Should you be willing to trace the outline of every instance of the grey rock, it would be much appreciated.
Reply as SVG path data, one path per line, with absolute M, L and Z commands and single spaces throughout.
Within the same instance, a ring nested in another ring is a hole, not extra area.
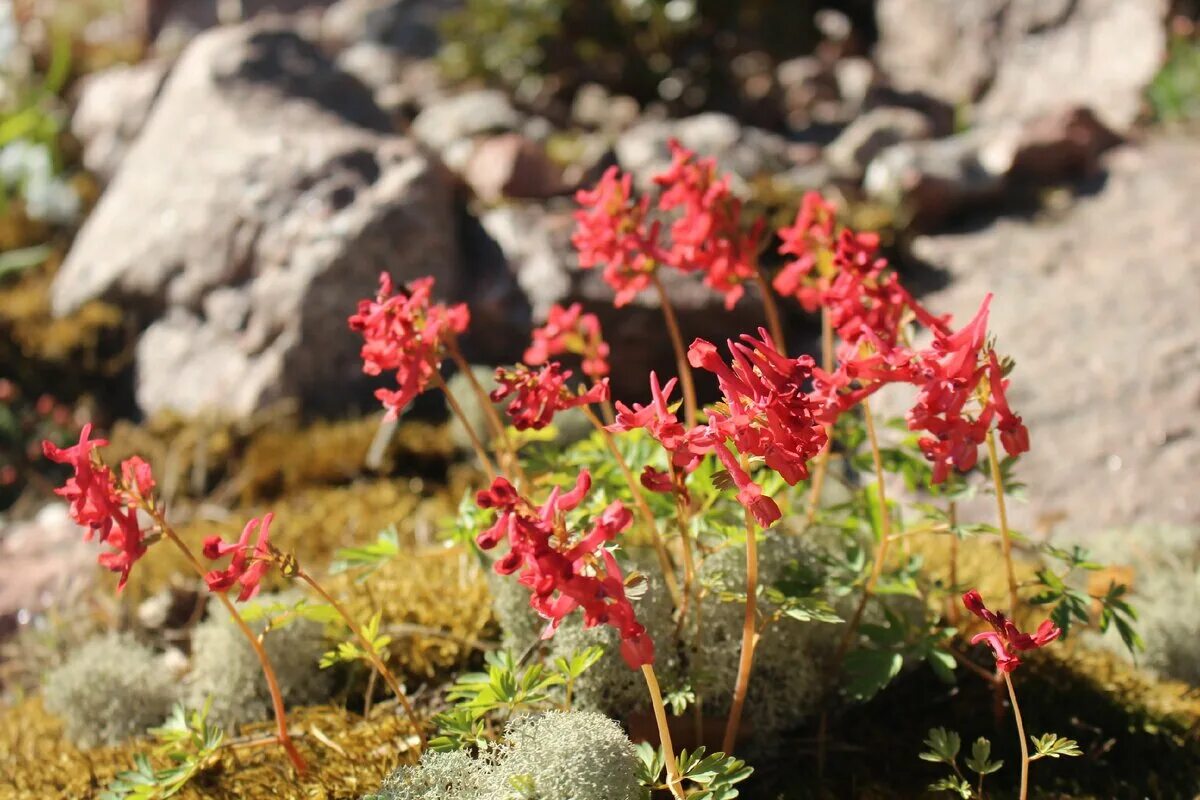
M 6 637 L 20 625 L 30 624 L 38 616 L 51 609 L 63 611 L 74 607 L 93 586 L 100 570 L 96 565 L 96 558 L 100 550 L 96 545 L 83 542 L 81 529 L 68 517 L 66 504 L 54 503 L 43 508 L 33 519 L 5 524 L 0 520 L 0 638 Z
M 825 158 L 836 173 L 841 177 L 858 180 L 872 160 L 886 148 L 899 143 L 930 138 L 933 133 L 932 123 L 922 114 L 912 109 L 883 107 L 871 110 L 856 118 L 824 151 Z
M 422 142 L 440 152 L 445 151 L 453 145 L 478 135 L 519 131 L 525 118 L 512 105 L 506 95 L 498 90 L 485 89 L 469 91 L 437 101 L 422 111 L 413 122 L 412 133 Z
M 541 145 L 520 134 L 503 134 L 482 140 L 475 147 L 464 167 L 462 174 L 464 179 L 482 200 L 494 202 L 504 197 L 522 199 L 543 199 L 564 193 L 566 188 L 562 176 L 562 169 L 551 160 Z
M 978 101 L 977 115 L 980 122 L 997 122 L 1031 117 L 1071 106 L 1089 106 L 1106 126 L 1120 133 L 1127 132 L 1139 116 L 1144 91 L 1162 63 L 1166 48 L 1165 0 L 981 0 L 965 3 L 954 0 L 877 0 L 876 13 L 880 34 L 875 57 L 894 85 L 901 89 L 921 91 L 953 104 Z
M 636 122 L 640 109 L 635 98 L 623 95 L 613 96 L 603 85 L 591 83 L 583 85 L 576 93 L 571 109 L 572 121 L 583 127 L 611 132 L 619 132 L 628 128 Z
M 88 75 L 80 82 L 78 103 L 71 119 L 71 132 L 82 144 L 84 166 L 105 181 L 110 180 L 117 170 L 128 149 L 141 130 L 169 70 L 169 65 L 163 60 L 148 60 L 135 65 L 121 65 Z
M 334 46 L 344 46 L 359 42 L 367 42 L 385 47 L 398 56 L 421 59 L 433 58 L 441 45 L 439 25 L 444 16 L 462 8 L 463 0 L 338 0 L 328 8 L 321 20 L 321 39 Z
M 1080 538 L 1106 528 L 1134 525 L 1197 525 L 1200 521 L 1196 468 L 1200 461 L 1200 338 L 1197 334 L 1196 309 L 1200 307 L 1200 236 L 1192 200 L 1200 186 L 1200 142 L 1160 139 L 1142 149 L 1120 148 L 1106 156 L 1107 181 L 1096 195 L 1083 197 L 1053 220 L 1001 219 L 980 231 L 917 238 L 913 248 L 918 258 L 948 273 L 949 287 L 923 299 L 936 312 L 953 312 L 960 322 L 970 318 L 986 291 L 995 292 L 989 324 L 1000 351 L 1016 358 L 1009 400 L 1031 430 L 1032 450 L 1022 457 L 1015 474 L 1027 487 L 1028 502 L 1011 505 L 1016 528 L 1030 532 L 1057 525 Z M 985 502 L 981 515 L 993 511 Z
M 63 314 L 96 297 L 122 303 L 134 317 L 149 325 L 137 347 L 138 403 L 147 413 L 168 407 L 191 413 L 206 409 L 240 416 L 281 398 L 295 398 L 307 407 L 332 410 L 354 404 L 365 389 L 357 361 L 358 344 L 344 322 L 358 298 L 370 295 L 380 271 L 389 270 L 399 282 L 433 273 L 443 293 L 456 293 L 461 282 L 450 176 L 407 139 L 388 133 L 389 122 L 360 83 L 336 69 L 310 43 L 286 30 L 249 25 L 215 30 L 198 37 L 177 63 L 146 126 L 71 249 L 53 287 L 54 309 Z

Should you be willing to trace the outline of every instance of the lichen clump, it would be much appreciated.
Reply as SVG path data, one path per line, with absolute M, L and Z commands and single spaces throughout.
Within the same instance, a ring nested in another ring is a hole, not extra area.
M 200 707 L 211 698 L 210 720 L 227 728 L 243 723 L 271 718 L 272 707 L 261 665 L 249 644 L 221 606 L 214 602 L 209 605 L 209 617 L 195 628 L 192 642 L 194 655 L 187 681 L 187 696 L 192 707 Z M 329 674 L 319 668 L 320 657 L 328 648 L 322 625 L 311 620 L 293 617 L 280 627 L 272 627 L 264 638 L 265 647 L 276 672 L 285 703 L 292 705 L 320 703 L 328 698 L 331 683 Z M 258 602 L 266 604 L 284 603 L 298 599 L 290 595 L 261 597 Z M 249 624 L 256 633 L 261 633 L 267 623 L 261 620 Z
M 646 794 L 638 779 L 638 761 L 633 745 L 617 723 L 598 713 L 580 711 L 547 713 L 516 718 L 506 729 L 504 743 L 473 758 L 463 752 L 427 753 L 418 765 L 399 769 L 385 780 L 379 791 L 364 800 L 505 800 L 518 796 L 527 800 L 641 800 Z
M 139 735 L 166 719 L 176 695 L 173 677 L 153 651 L 127 634 L 108 634 L 85 643 L 48 676 L 45 687 L 45 704 L 47 709 L 62 718 L 68 737 L 78 745 L 85 747 L 119 743 L 131 737 Z

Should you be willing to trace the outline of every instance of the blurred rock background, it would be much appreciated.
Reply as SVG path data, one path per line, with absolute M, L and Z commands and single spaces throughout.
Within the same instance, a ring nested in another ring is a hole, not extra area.
M 1036 442 L 1019 475 L 1032 489 L 1016 520 L 1029 533 L 1165 524 L 1200 527 L 1200 219 L 1200 54 L 1196 3 L 1161 0 L 746 0 L 39 0 L 0 0 L 0 507 L 10 506 L 0 525 L 0 617 L 12 624 L 41 598 L 78 590 L 62 578 L 80 558 L 61 518 L 35 512 L 47 495 L 35 443 L 91 419 L 154 439 L 200 424 L 186 448 L 166 446 L 184 494 L 221 501 L 271 492 L 242 469 L 258 432 L 376 413 L 344 318 L 385 269 L 401 280 L 433 273 L 443 296 L 470 303 L 473 320 L 467 355 L 482 366 L 515 360 L 552 304 L 578 301 L 600 316 L 612 345 L 616 397 L 642 401 L 648 369 L 671 371 L 673 360 L 651 297 L 615 314 L 600 275 L 579 270 L 569 242 L 573 193 L 616 163 L 643 184 L 666 163 L 669 137 L 718 160 L 748 202 L 782 224 L 808 189 L 836 197 L 851 225 L 881 230 L 894 262 L 933 308 L 967 318 L 985 291 L 996 291 L 992 327 L 1019 364 L 1012 394 Z M 668 281 L 686 336 L 730 336 L 760 324 L 762 306 L 753 293 L 729 314 L 711 292 L 688 280 Z M 446 481 L 444 441 L 426 430 L 406 445 L 391 476 Z M 787 317 L 793 349 L 815 348 L 817 323 L 794 307 Z M 311 474 L 340 485 L 363 471 L 360 461 Z M 297 454 L 266 463 L 324 462 L 296 432 Z M 436 402 L 416 406 L 414 417 L 438 420 Z M 19 565 L 49 561 L 63 565 L 32 571 Z

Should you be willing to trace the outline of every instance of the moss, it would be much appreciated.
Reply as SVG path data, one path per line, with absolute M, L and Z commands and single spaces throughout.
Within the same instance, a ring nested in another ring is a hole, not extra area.
M 339 708 L 323 706 L 295 709 L 288 714 L 295 742 L 310 765 L 308 775 L 296 777 L 280 748 L 270 744 L 222 750 L 218 762 L 176 796 L 182 800 L 306 800 L 356 797 L 374 787 L 400 764 L 413 762 L 415 737 L 405 718 L 379 710 L 368 719 Z M 51 797 L 92 798 L 120 771 L 132 768 L 134 755 L 149 752 L 148 742 L 85 750 L 64 741 L 62 722 L 46 712 L 39 698 L 31 698 L 10 709 L 0 709 L 0 796 L 17 800 L 43 800 Z M 272 722 L 247 726 L 242 732 L 252 739 L 269 738 L 273 730 Z
M 82 746 L 118 743 L 128 738 L 144 734 L 147 728 L 159 724 L 165 719 L 176 697 L 173 676 L 152 650 L 127 635 L 110 634 L 91 640 L 69 656 L 63 664 L 49 674 L 45 687 L 46 708 L 63 718 L 68 738 Z

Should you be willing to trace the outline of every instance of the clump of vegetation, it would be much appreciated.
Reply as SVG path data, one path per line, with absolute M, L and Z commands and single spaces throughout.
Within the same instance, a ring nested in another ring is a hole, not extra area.
M 1194 22 L 1181 15 L 1175 21 L 1174 29 L 1169 42 L 1167 59 L 1147 91 L 1154 118 L 1162 123 L 1175 124 L 1200 122 L 1200 35 Z
M 242 723 L 270 719 L 272 711 L 271 699 L 257 656 L 225 611 L 214 603 L 210 605 L 208 617 L 195 628 L 192 639 L 193 656 L 187 683 L 188 704 L 196 709 L 211 701 L 210 717 L 214 723 L 231 730 Z M 289 705 L 316 704 L 330 695 L 331 675 L 318 666 L 329 645 L 321 622 L 301 617 L 279 620 L 267 616 L 249 624 L 263 640 L 268 656 L 275 668 L 284 701 Z M 257 601 L 265 607 L 286 605 L 297 599 L 290 595 L 268 596 Z
M 733 108 L 762 97 L 762 87 L 745 86 L 747 56 L 759 59 L 754 75 L 770 84 L 770 61 L 810 51 L 818 36 L 812 19 L 817 8 L 807 2 L 779 3 L 762 0 L 732 4 L 713 0 L 608 0 L 578 4 L 565 0 L 472 0 L 444 22 L 441 62 L 453 79 L 479 78 L 502 83 L 528 99 L 546 91 L 569 93 L 588 81 L 599 83 L 643 101 L 662 100 L 683 111 L 704 107 Z
M 493 781 L 494 762 L 488 754 L 473 757 L 462 751 L 427 751 L 417 765 L 402 767 L 387 777 L 377 792 L 365 796 L 362 800 L 483 800 Z
M 160 723 L 167 717 L 176 698 L 175 679 L 154 652 L 127 634 L 110 634 L 89 641 L 67 657 L 63 664 L 48 675 L 45 687 L 45 704 L 47 709 L 62 718 L 68 737 L 81 746 L 89 747 L 105 744 L 117 744 L 131 737 L 143 735 L 149 727 Z

